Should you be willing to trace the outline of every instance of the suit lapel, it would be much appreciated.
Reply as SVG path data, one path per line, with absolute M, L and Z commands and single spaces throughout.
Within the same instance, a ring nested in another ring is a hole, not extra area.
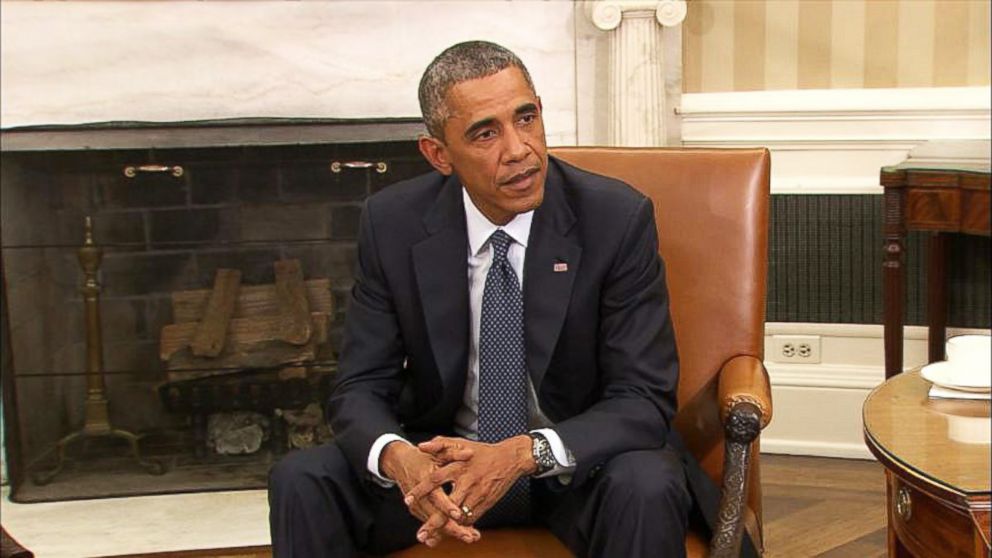
M 528 366 L 535 389 L 539 390 L 561 331 L 571 295 L 574 279 L 579 270 L 582 248 L 568 234 L 575 222 L 575 217 L 565 196 L 563 178 L 555 162 L 550 159 L 544 200 L 535 213 L 528 244 L 524 276 L 524 299 Z
M 461 186 L 456 178 L 448 177 L 435 203 L 423 220 L 429 237 L 413 246 L 413 262 L 430 344 L 442 380 L 445 395 L 454 394 L 461 398 L 467 369 L 469 321 L 467 263 L 468 246 Z

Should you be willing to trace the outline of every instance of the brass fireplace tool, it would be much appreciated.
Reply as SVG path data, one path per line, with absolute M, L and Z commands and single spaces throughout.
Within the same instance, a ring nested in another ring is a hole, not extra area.
M 105 383 L 103 365 L 102 330 L 100 314 L 100 286 L 97 280 L 97 273 L 102 260 L 103 250 L 94 244 L 91 217 L 87 216 L 85 220 L 85 241 L 77 253 L 85 278 L 81 291 L 84 297 L 85 309 L 86 343 L 87 363 L 86 367 L 87 393 L 85 404 L 85 421 L 82 429 L 67 435 L 57 442 L 56 447 L 58 461 L 54 469 L 33 475 L 34 484 L 43 485 L 52 481 L 63 469 L 67 444 L 79 438 L 98 437 L 122 438 L 128 441 L 135 460 L 150 474 L 159 475 L 165 472 L 164 465 L 156 460 L 143 460 L 139 446 L 140 436 L 128 431 L 114 428 L 110 423 L 108 411 L 108 401 L 105 394 Z

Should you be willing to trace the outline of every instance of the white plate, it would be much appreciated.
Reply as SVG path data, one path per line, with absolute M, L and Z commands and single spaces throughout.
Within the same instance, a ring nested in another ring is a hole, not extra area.
M 941 361 L 924 366 L 921 371 L 921 375 L 926 379 L 939 386 L 956 390 L 979 392 L 989 392 L 992 387 L 992 380 L 987 371 L 983 374 L 974 370 L 965 371 L 958 367 L 952 366 L 948 361 Z

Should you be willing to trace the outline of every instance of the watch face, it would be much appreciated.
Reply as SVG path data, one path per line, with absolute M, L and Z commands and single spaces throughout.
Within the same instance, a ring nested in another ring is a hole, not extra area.
M 553 468 L 557 463 L 551 450 L 549 442 L 542 436 L 534 436 L 533 456 L 538 467 L 537 475 L 543 473 Z

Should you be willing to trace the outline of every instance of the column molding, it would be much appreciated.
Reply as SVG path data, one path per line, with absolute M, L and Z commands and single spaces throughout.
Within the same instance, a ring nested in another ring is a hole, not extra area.
M 685 0 L 600 0 L 587 3 L 587 12 L 590 18 L 597 27 L 604 31 L 609 31 L 619 27 L 624 17 L 625 13 L 651 11 L 660 25 L 667 27 L 679 26 L 685 18 L 687 11 L 687 6 Z
M 608 141 L 613 146 L 659 146 L 679 144 L 680 138 L 678 119 L 674 112 L 681 90 L 681 25 L 687 13 L 686 0 L 601 0 L 586 3 L 586 15 L 599 30 L 609 33 L 609 114 Z

